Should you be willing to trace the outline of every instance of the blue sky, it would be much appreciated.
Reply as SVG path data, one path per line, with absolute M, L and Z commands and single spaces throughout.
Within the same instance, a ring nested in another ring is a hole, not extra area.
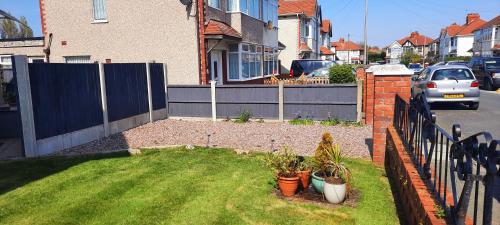
M 383 47 L 393 42 L 394 40 L 402 38 L 408 35 L 413 31 L 418 31 L 423 34 L 433 38 L 437 37 L 441 28 L 455 22 L 461 24 L 465 23 L 465 14 L 472 12 L 478 12 L 484 20 L 488 20 L 500 14 L 500 0 L 369 0 L 369 17 L 368 44 Z M 364 0 L 318 0 L 322 6 L 323 16 L 332 20 L 334 40 L 340 37 L 346 38 L 349 33 L 353 41 L 361 41 L 363 37 L 364 5 Z M 35 35 L 41 35 L 39 8 L 39 0 L 0 0 L 0 9 L 7 11 L 17 17 L 23 16 L 27 17 L 28 22 L 34 31 Z

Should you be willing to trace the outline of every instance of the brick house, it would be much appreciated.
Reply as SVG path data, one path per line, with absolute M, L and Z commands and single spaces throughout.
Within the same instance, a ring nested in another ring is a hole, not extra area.
M 281 52 L 279 56 L 281 63 L 282 73 L 288 73 L 293 60 L 298 59 L 318 59 L 322 56 L 320 50 L 321 42 L 320 31 L 322 27 L 322 18 L 321 7 L 316 0 L 279 0 L 279 8 L 278 12 L 279 24 L 279 42 L 283 43 L 287 48 Z
M 277 73 L 278 37 L 277 0 L 195 0 L 191 1 L 155 0 L 148 1 L 118 0 L 61 1 L 52 0 L 40 0 L 40 6 L 43 32 L 47 38 L 52 33 L 53 41 L 51 48 L 51 62 L 81 63 L 100 62 L 118 63 L 156 61 L 166 64 L 169 84 L 208 84 L 210 80 L 216 80 L 218 84 L 235 83 L 259 83 L 265 77 Z
M 482 26 L 477 29 L 474 33 L 474 38 L 473 51 L 475 56 L 483 56 L 487 57 L 496 56 L 500 56 L 500 15 L 489 21 Z
M 455 23 L 441 30 L 439 38 L 440 46 L 439 52 L 440 56 L 439 59 L 444 60 L 448 56 L 453 57 L 468 56 L 472 56 L 472 51 L 474 39 L 474 31 L 483 26 L 486 22 L 480 18 L 480 15 L 476 13 L 469 13 L 466 17 L 466 23 L 463 25 L 459 25 Z

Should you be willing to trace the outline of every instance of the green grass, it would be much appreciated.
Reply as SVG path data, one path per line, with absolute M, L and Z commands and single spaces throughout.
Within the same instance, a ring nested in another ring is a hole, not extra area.
M 297 119 L 293 119 L 289 121 L 289 124 L 294 125 L 314 125 L 314 121 L 311 119 L 299 119 L 295 118 Z
M 398 222 L 387 179 L 381 175 L 382 171 L 373 167 L 369 161 L 347 160 L 353 174 L 353 186 L 361 191 L 359 202 L 355 208 L 344 206 L 336 208 L 326 208 L 316 205 L 285 201 L 272 195 L 273 175 L 269 169 L 264 167 L 262 162 L 263 154 L 237 155 L 231 150 L 198 148 L 194 150 L 176 149 L 150 150 L 138 156 L 129 156 L 122 154 L 100 156 L 71 158 L 57 158 L 0 163 L 0 224 L 202 224 L 397 224 Z

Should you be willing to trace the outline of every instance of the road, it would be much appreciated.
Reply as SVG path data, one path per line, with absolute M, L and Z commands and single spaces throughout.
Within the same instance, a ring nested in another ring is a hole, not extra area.
M 462 131 L 462 139 L 481 131 L 489 131 L 492 135 L 494 139 L 500 139 L 500 93 L 496 92 L 481 90 L 480 105 L 479 110 L 470 110 L 466 107 L 460 104 L 442 104 L 432 107 L 432 111 L 436 113 L 437 117 L 437 122 L 440 126 L 451 134 L 451 129 L 454 124 L 460 124 Z

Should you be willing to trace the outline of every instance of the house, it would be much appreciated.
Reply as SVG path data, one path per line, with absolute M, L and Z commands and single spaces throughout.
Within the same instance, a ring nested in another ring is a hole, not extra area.
M 475 56 L 482 56 L 487 57 L 496 56 L 500 56 L 500 15 L 487 22 L 482 26 L 477 29 L 474 33 L 474 37 L 473 52 Z
M 445 60 L 446 57 L 463 57 L 472 56 L 472 51 L 474 39 L 474 31 L 483 26 L 486 22 L 480 18 L 480 15 L 476 13 L 469 13 L 466 17 L 466 23 L 463 25 L 459 25 L 455 23 L 441 30 L 439 39 L 440 47 L 439 52 L 441 60 Z
M 331 49 L 333 53 L 334 53 L 338 63 L 343 64 L 360 64 L 362 60 L 361 61 L 361 57 L 363 50 L 364 49 L 357 44 L 351 41 L 345 41 L 345 39 L 340 37 L 339 41 L 331 43 Z
M 277 73 L 278 37 L 277 0 L 239 0 L 177 1 L 153 0 L 149 1 L 117 0 L 61 1 L 51 0 L 40 0 L 42 23 L 42 30 L 46 37 L 52 33 L 51 62 L 77 63 L 104 62 L 120 63 L 157 61 L 166 64 L 169 84 L 207 84 L 211 80 L 216 80 L 218 84 L 237 83 L 259 83 L 265 77 Z
M 279 42 L 283 43 L 287 48 L 281 52 L 279 56 L 281 63 L 283 73 L 288 73 L 290 67 L 293 60 L 298 59 L 318 59 L 321 57 L 320 48 L 321 45 L 320 30 L 322 26 L 322 19 L 321 8 L 317 1 L 318 0 L 279 0 L 279 8 L 278 12 L 279 26 Z
M 398 41 L 394 41 L 393 43 L 386 48 L 386 63 L 391 64 L 398 64 L 402 61 L 401 60 L 403 53 L 403 48 L 402 46 Z
M 332 25 L 330 20 L 324 19 L 322 22 L 322 24 L 320 32 L 320 51 L 321 59 L 326 60 L 334 60 L 334 55 L 332 51 L 330 50 L 331 48 L 331 38 L 333 33 L 332 29 Z
M 429 52 L 427 54 L 427 58 L 432 61 L 438 61 L 439 59 L 440 41 L 440 39 L 439 38 L 435 38 L 431 44 L 430 43 Z
M 424 35 L 420 35 L 418 31 L 414 31 L 408 36 L 402 39 L 398 40 L 399 43 L 402 47 L 403 52 L 402 53 L 403 55 L 408 52 L 411 52 L 418 55 L 423 58 L 425 58 L 429 52 L 430 46 L 434 39 L 431 38 Z

